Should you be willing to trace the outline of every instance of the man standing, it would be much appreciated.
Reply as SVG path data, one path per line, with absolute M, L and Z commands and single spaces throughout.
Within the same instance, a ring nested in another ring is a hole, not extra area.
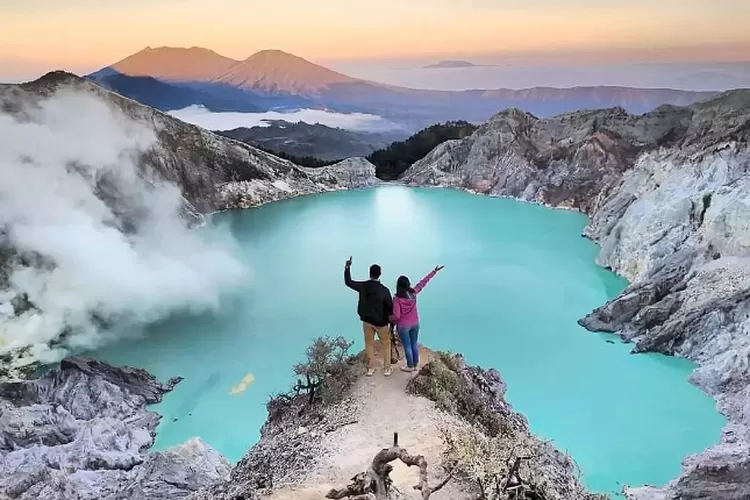
M 357 312 L 363 324 L 364 339 L 367 362 L 367 376 L 372 376 L 374 372 L 373 360 L 374 356 L 374 340 L 376 332 L 381 343 L 384 366 L 384 376 L 392 375 L 391 360 L 391 338 L 389 330 L 389 325 L 393 307 L 391 294 L 388 288 L 380 282 L 381 270 L 380 266 L 376 264 L 370 266 L 368 281 L 355 281 L 351 279 L 350 267 L 352 263 L 351 257 L 345 262 L 344 279 L 345 285 L 359 293 Z

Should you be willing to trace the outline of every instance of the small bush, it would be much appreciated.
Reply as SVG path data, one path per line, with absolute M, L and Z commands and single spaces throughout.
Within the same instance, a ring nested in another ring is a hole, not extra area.
M 461 367 L 458 359 L 457 355 L 450 352 L 444 351 L 440 351 L 437 353 L 439 358 L 448 369 L 454 372 L 458 373 Z
M 457 413 L 457 406 L 455 400 L 455 396 L 459 389 L 460 384 L 458 374 L 447 367 L 443 362 L 431 361 L 422 368 L 417 377 L 413 378 L 407 387 L 409 391 L 415 394 L 421 395 L 435 402 L 438 408 L 449 413 Z
M 309 398 L 309 403 L 314 403 L 318 398 L 327 403 L 332 403 L 340 400 L 356 380 L 358 373 L 357 366 L 357 358 L 349 355 L 349 350 L 353 343 L 342 337 L 331 338 L 327 336 L 316 338 L 306 352 L 306 360 L 294 366 L 294 374 L 305 379 L 299 379 L 293 390 L 297 392 L 305 390 Z
M 551 452 L 544 443 L 527 434 L 501 434 L 494 437 L 487 436 L 479 429 L 470 425 L 443 431 L 445 447 L 443 454 L 443 467 L 474 486 L 480 500 L 560 500 L 564 499 L 587 500 L 606 500 L 608 496 L 587 493 L 576 479 L 575 468 L 570 458 L 558 452 Z
M 438 353 L 438 357 L 425 365 L 416 377 L 409 382 L 407 389 L 411 393 L 423 396 L 435 402 L 438 408 L 449 413 L 456 414 L 462 417 L 467 421 L 481 426 L 488 435 L 493 436 L 503 432 L 509 432 L 519 426 L 514 418 L 509 417 L 507 410 L 501 412 L 495 411 L 493 406 L 484 394 L 469 380 L 471 376 L 468 369 L 464 371 L 460 357 L 447 353 Z
M 334 404 L 342 400 L 348 393 L 360 374 L 363 363 L 363 357 L 359 355 L 350 355 L 349 350 L 353 344 L 342 337 L 325 337 L 317 337 L 306 351 L 305 361 L 294 365 L 294 374 L 300 377 L 290 391 L 271 395 L 266 405 L 269 416 L 269 422 L 276 422 L 288 416 L 296 419 L 304 414 L 311 419 L 315 414 L 305 410 L 318 403 Z

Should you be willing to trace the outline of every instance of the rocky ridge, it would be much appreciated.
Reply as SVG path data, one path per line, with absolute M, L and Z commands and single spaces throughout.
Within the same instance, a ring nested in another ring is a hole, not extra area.
M 288 197 L 340 189 L 363 187 L 374 181 L 369 178 L 352 175 L 346 170 L 353 164 L 349 162 L 330 166 L 325 172 L 303 168 L 241 142 L 222 137 L 104 89 L 87 80 L 66 72 L 52 72 L 33 82 L 17 85 L 0 85 L 0 111 L 21 118 L 27 106 L 36 106 L 60 92 L 82 93 L 107 104 L 117 118 L 148 124 L 156 133 L 157 141 L 149 150 L 143 151 L 139 164 L 145 175 L 153 175 L 156 181 L 173 183 L 179 187 L 187 201 L 201 214 L 235 207 L 221 195 L 221 188 L 244 182 L 254 182 L 266 187 L 267 196 L 257 198 L 253 203 L 260 204 Z M 273 182 L 284 181 L 283 187 L 275 187 Z
M 181 380 L 176 378 L 163 385 L 142 369 L 118 368 L 85 357 L 73 357 L 64 360 L 58 368 L 35 379 L 0 382 L 0 498 L 24 500 L 86 500 L 113 499 L 122 500 L 179 499 L 207 484 L 228 478 L 231 467 L 227 461 L 197 438 L 167 451 L 145 453 L 152 444 L 160 417 L 145 409 L 145 405 L 156 403 Z
M 656 352 L 687 357 L 700 365 L 690 379 L 717 400 L 719 410 L 729 418 L 720 443 L 699 455 L 686 458 L 681 476 L 663 489 L 639 488 L 628 491 L 636 499 L 750 498 L 750 306 L 750 274 L 748 266 L 750 254 L 750 91 L 733 91 L 688 107 L 663 106 L 642 116 L 632 116 L 620 108 L 570 113 L 543 120 L 513 109 L 499 113 L 469 138 L 442 144 L 408 170 L 401 179 L 409 184 L 452 187 L 489 195 L 511 197 L 555 207 L 580 210 L 591 217 L 584 233 L 602 247 L 597 262 L 627 278 L 632 284 L 617 297 L 579 321 L 588 330 L 613 332 L 635 343 L 634 352 Z
M 198 225 L 204 222 L 204 214 L 232 208 L 245 208 L 292 197 L 335 190 L 360 188 L 377 183 L 374 166 L 365 160 L 354 158 L 320 169 L 304 168 L 238 141 L 222 137 L 106 90 L 86 80 L 65 72 L 53 72 L 33 82 L 17 85 L 0 85 L 0 114 L 19 123 L 32 119 L 31 112 L 49 104 L 75 98 L 78 105 L 105 105 L 111 112 L 110 120 L 118 125 L 124 123 L 153 134 L 156 139 L 137 154 L 137 172 L 152 185 L 177 186 L 182 194 L 182 215 L 187 225 Z M 23 347 L 3 344 L 3 323 L 26 313 L 36 314 L 33 301 L 11 286 L 10 276 L 14 271 L 51 264 L 42 256 L 19 255 L 15 250 L 9 233 L 0 226 L 0 376 L 25 366 L 28 359 Z M 97 196 L 114 210 L 123 233 L 138 233 L 132 224 L 150 210 L 137 196 L 129 198 L 118 194 L 118 186 L 103 175 L 94 180 Z M 67 168 L 74 168 L 77 159 L 73 158 Z M 19 162 L 29 160 L 18 157 Z
M 514 110 L 500 113 L 468 139 L 443 144 L 405 173 L 405 180 L 412 184 L 446 186 L 586 211 L 592 218 L 585 234 L 601 243 L 600 263 L 628 277 L 633 284 L 617 298 L 581 321 L 589 329 L 615 331 L 636 343 L 636 351 L 651 350 L 686 356 L 702 364 L 693 380 L 713 395 L 730 420 L 720 444 L 700 456 L 687 458 L 682 476 L 664 489 L 638 488 L 629 493 L 639 498 L 742 498 L 748 496 L 748 384 L 746 291 L 750 288 L 743 265 L 746 260 L 746 214 L 748 152 L 748 93 L 737 91 L 688 108 L 663 107 L 637 118 L 619 109 L 572 113 L 544 121 Z M 31 84 L 0 87 L 1 112 L 22 116 L 24 103 L 33 105 L 62 89 L 88 93 L 92 98 L 105 100 L 119 116 L 154 124 L 160 141 L 140 158 L 144 175 L 176 183 L 183 191 L 187 219 L 195 221 L 204 213 L 236 206 L 252 206 L 297 195 L 372 184 L 369 166 L 360 159 L 324 170 L 309 171 L 234 141 L 227 140 L 110 93 L 71 75 L 57 72 Z M 67 464 L 88 479 L 92 464 L 80 458 L 82 449 L 118 449 L 102 470 L 121 472 L 120 466 L 151 478 L 135 498 L 145 498 L 162 491 L 160 479 L 152 479 L 160 469 L 179 476 L 186 470 L 169 464 L 187 457 L 211 466 L 208 480 L 196 479 L 192 484 L 211 482 L 223 474 L 212 453 L 195 441 L 169 456 L 140 461 L 153 426 L 129 404 L 112 403 L 126 416 L 134 416 L 139 429 L 112 431 L 95 424 L 100 432 L 80 434 L 68 417 L 30 408 L 53 400 L 14 394 L 25 382 L 16 381 L 2 387 L 4 425 L 17 426 L 21 415 L 39 423 L 34 432 L 55 421 L 47 436 L 52 466 L 40 465 L 37 447 L 23 448 L 32 436 L 7 430 L 13 450 L 3 454 L 3 470 L 18 480 L 9 489 L 17 498 L 33 487 L 56 498 L 73 498 L 70 488 L 77 488 L 82 498 L 102 498 L 104 484 L 92 479 L 98 490 L 82 479 L 71 486 L 68 474 L 55 464 Z M 0 280 L 6 274 L 13 255 L 0 232 Z M 3 291 L 0 313 L 23 306 L 23 302 Z M 140 406 L 156 397 L 133 391 Z M 128 435 L 128 439 L 99 440 L 91 435 Z M 65 379 L 77 372 L 67 369 L 58 385 L 65 386 Z M 77 418 L 72 400 L 66 411 Z M 197 475 L 185 473 L 183 486 Z M 10 452 L 22 459 L 9 463 Z M 23 470 L 35 471 L 30 480 Z M 174 493 L 182 496 L 190 487 Z
M 494 441 L 503 458 L 494 456 L 489 470 L 498 469 L 482 480 L 501 480 L 507 472 L 505 454 L 521 453 L 527 456 L 517 473 L 530 498 L 554 500 L 598 500 L 602 497 L 584 492 L 571 459 L 530 434 L 524 416 L 514 412 L 504 398 L 506 386 L 498 372 L 465 365 L 462 356 L 424 352 L 429 361 L 414 378 L 401 374 L 384 383 L 363 377 L 364 369 L 361 356 L 349 358 L 347 370 L 357 374 L 343 394 L 333 401 L 322 400 L 310 405 L 306 394 L 274 397 L 269 402 L 269 417 L 261 432 L 261 439 L 235 467 L 197 438 L 166 451 L 149 452 L 160 417 L 146 409 L 146 405 L 156 403 L 181 380 L 177 377 L 162 385 L 144 370 L 116 367 L 84 357 L 71 357 L 49 372 L 26 380 L 0 382 L 0 498 L 18 500 L 42 498 L 54 500 L 245 500 L 299 498 L 322 498 L 318 490 L 331 488 L 327 481 L 346 483 L 349 475 L 340 471 L 327 478 L 322 472 L 335 454 L 337 463 L 356 461 L 352 455 L 374 456 L 380 444 L 351 439 L 347 432 L 372 410 L 373 389 L 387 393 L 405 411 L 415 404 L 411 429 L 419 430 L 406 438 L 415 453 L 426 453 L 427 442 L 439 441 L 429 456 L 432 477 L 445 477 L 444 467 L 454 472 L 453 485 L 434 500 L 476 497 L 478 480 L 453 463 L 454 455 L 446 453 L 441 435 Z M 387 498 L 412 498 L 408 491 L 414 476 L 400 478 L 399 487 Z M 462 447 L 458 459 L 468 452 L 472 461 L 489 458 Z M 389 436 L 396 422 L 382 421 Z M 371 430 L 373 422 L 362 422 L 363 429 Z
M 570 458 L 530 434 L 525 418 L 513 410 L 504 398 L 506 387 L 498 372 L 465 365 L 462 355 L 441 354 L 426 350 L 422 353 L 429 360 L 415 377 L 397 373 L 388 380 L 374 380 L 362 376 L 364 369 L 361 359 L 350 360 L 357 368 L 358 378 L 342 400 L 332 404 L 307 405 L 305 395 L 288 400 L 273 398 L 269 404 L 269 418 L 261 432 L 261 439 L 234 468 L 228 481 L 218 483 L 191 495 L 188 500 L 253 500 L 264 497 L 274 500 L 284 499 L 345 498 L 325 492 L 341 488 L 358 469 L 362 457 L 367 462 L 388 443 L 362 439 L 361 433 L 379 435 L 388 440 L 399 423 L 382 417 L 381 413 L 389 414 L 391 406 L 378 410 L 387 400 L 409 416 L 409 429 L 417 432 L 405 432 L 401 439 L 412 453 L 424 454 L 428 459 L 429 475 L 433 485 L 446 475 L 444 468 L 455 472 L 454 487 L 429 497 L 438 500 L 458 500 L 478 497 L 476 480 L 451 463 L 454 457 L 445 454 L 444 435 L 458 437 L 467 433 L 481 440 L 497 439 L 504 459 L 516 452 L 529 455 L 519 471 L 522 481 L 529 492 L 526 497 L 553 500 L 601 500 L 601 496 L 586 492 L 579 482 L 576 468 Z M 395 489 L 387 499 L 423 498 L 420 493 L 409 493 L 416 481 L 412 476 L 394 480 Z M 477 450 L 460 450 L 470 453 L 472 460 L 489 460 Z M 437 436 L 437 453 L 426 453 Z M 410 404 L 416 404 L 415 415 L 411 413 Z M 500 464 L 488 463 L 488 471 Z M 372 412 L 379 413 L 370 420 L 367 415 Z

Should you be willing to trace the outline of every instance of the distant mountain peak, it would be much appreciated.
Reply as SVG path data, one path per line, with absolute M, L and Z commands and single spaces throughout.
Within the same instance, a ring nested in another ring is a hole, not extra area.
M 337 72 L 311 62 L 301 57 L 276 49 L 268 49 L 257 52 L 238 64 L 234 65 L 224 74 L 217 78 L 215 82 L 228 84 L 239 88 L 297 95 L 313 95 L 335 84 L 359 82 L 359 80 Z
M 469 61 L 465 60 L 444 60 L 437 63 L 426 65 L 425 68 L 433 69 L 448 68 L 461 68 L 476 67 L 477 65 Z
M 182 82 L 193 81 L 201 82 L 209 80 L 225 72 L 239 61 L 221 55 L 212 50 L 195 46 L 189 48 L 164 46 L 154 48 L 149 46 L 105 69 L 130 76 L 149 76 L 168 81 Z
M 279 49 L 263 49 L 248 57 L 248 59 L 256 57 L 290 57 L 298 59 L 303 59 L 299 57 L 292 54 Z

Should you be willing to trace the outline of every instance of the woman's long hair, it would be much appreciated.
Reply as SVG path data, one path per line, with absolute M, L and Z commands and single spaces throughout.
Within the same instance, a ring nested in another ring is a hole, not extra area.
M 402 275 L 398 278 L 396 286 L 396 296 L 402 298 L 409 298 L 415 294 L 415 290 L 411 286 L 408 277 Z

